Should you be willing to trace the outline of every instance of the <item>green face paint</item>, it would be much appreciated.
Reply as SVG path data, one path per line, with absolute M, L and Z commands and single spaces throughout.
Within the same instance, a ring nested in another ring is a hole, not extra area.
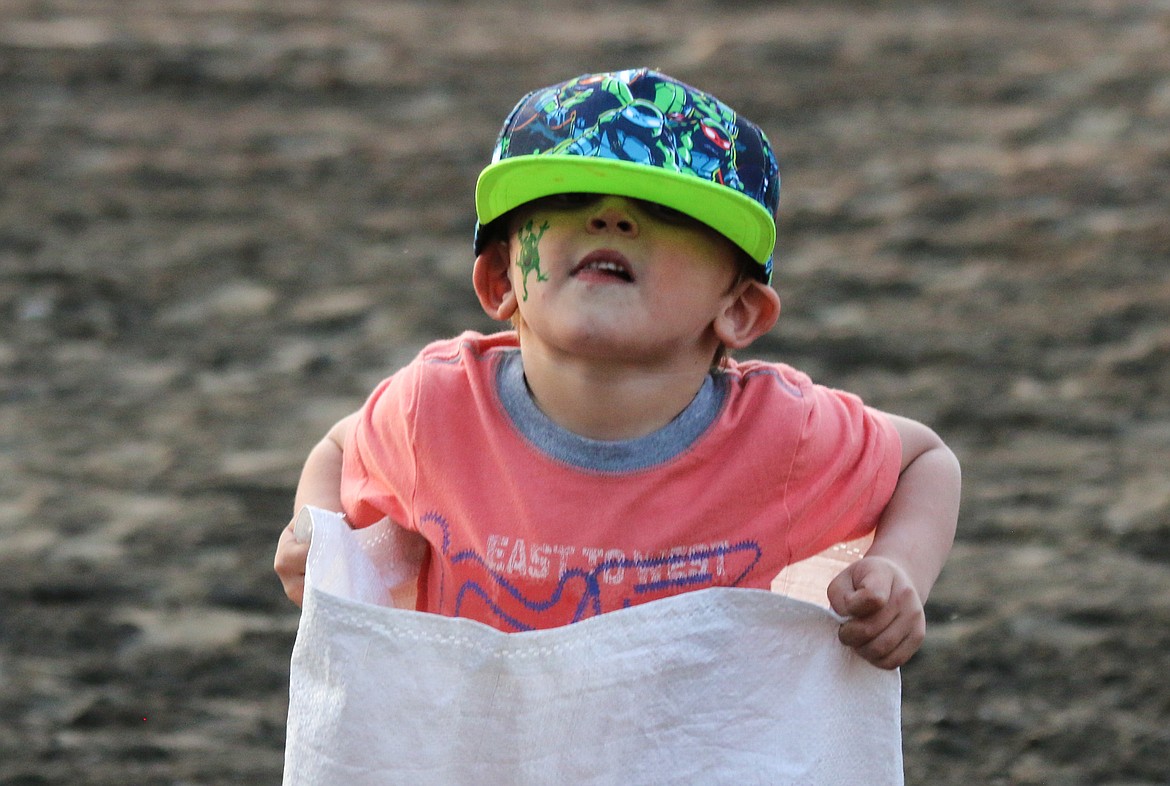
M 528 276 L 530 272 L 536 272 L 537 281 L 548 281 L 547 276 L 543 274 L 540 268 L 540 257 L 538 247 L 539 242 L 544 233 L 548 230 L 549 226 L 547 221 L 543 223 L 537 233 L 533 228 L 533 221 L 529 220 L 525 226 L 519 230 L 518 236 L 521 246 L 518 261 L 519 267 L 524 276 L 523 281 L 524 287 L 523 300 L 528 301 Z

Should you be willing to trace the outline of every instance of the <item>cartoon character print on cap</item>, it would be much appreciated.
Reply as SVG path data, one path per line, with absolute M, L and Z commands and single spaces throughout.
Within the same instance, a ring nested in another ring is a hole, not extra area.
M 522 104 L 512 122 L 512 132 L 503 139 L 495 158 L 507 158 L 513 147 L 532 153 L 563 154 L 598 157 L 635 162 L 678 171 L 746 192 L 740 167 L 751 166 L 760 172 L 748 180 L 764 184 L 764 194 L 748 194 L 759 201 L 774 204 L 778 182 L 767 176 L 761 162 L 741 161 L 742 146 L 738 144 L 739 118 L 734 111 L 714 97 L 672 81 L 645 78 L 644 68 L 608 74 L 586 75 L 546 89 Z

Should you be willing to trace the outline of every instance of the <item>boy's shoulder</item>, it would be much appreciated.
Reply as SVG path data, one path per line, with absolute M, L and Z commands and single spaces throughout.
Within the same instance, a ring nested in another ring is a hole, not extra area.
M 499 366 L 496 361 L 518 351 L 518 342 L 512 332 L 484 335 L 471 330 L 454 337 L 433 341 L 421 348 L 410 362 L 394 371 L 376 386 L 366 401 L 365 407 L 391 423 L 401 416 L 416 421 L 420 418 L 454 422 L 481 410 L 475 402 L 485 396 L 494 396 L 496 373 Z
M 800 398 L 816 386 L 809 375 L 785 363 L 755 359 L 739 360 L 728 358 L 718 372 L 734 387 L 738 387 L 744 390 L 774 388 L 779 391 Z
M 499 356 L 518 351 L 519 345 L 515 333 L 510 331 L 491 334 L 482 334 L 475 331 L 466 331 L 454 337 L 432 341 L 421 348 L 410 362 L 393 372 L 387 382 L 395 380 L 400 384 L 413 380 L 412 384 L 428 379 L 450 379 L 469 375 L 476 375 L 489 368 Z
M 486 335 L 473 331 L 466 331 L 455 337 L 432 341 L 421 348 L 409 362 L 393 371 L 378 384 L 367 402 L 394 400 L 410 402 L 412 406 L 429 393 L 451 394 L 461 389 L 480 387 L 483 383 L 475 381 L 490 378 L 495 359 L 518 350 L 518 342 L 514 333 L 506 332 Z
M 733 396 L 741 400 L 743 406 L 752 407 L 758 406 L 771 407 L 778 405 L 797 405 L 808 410 L 828 408 L 860 409 L 866 404 L 856 393 L 816 382 L 806 373 L 785 363 L 760 360 L 739 360 L 729 359 L 720 371 Z
M 437 340 L 425 345 L 416 358 L 416 362 L 427 364 L 459 364 L 465 362 L 476 362 L 498 353 L 519 349 L 518 337 L 514 331 L 506 331 L 490 334 L 484 334 L 469 330 L 451 338 Z

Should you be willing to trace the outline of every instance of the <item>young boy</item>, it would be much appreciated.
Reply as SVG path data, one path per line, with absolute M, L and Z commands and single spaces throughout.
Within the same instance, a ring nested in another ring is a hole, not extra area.
M 474 287 L 486 314 L 512 323 L 515 330 L 486 337 L 472 333 L 432 345 L 378 387 L 361 410 L 339 422 L 308 456 L 295 502 L 344 511 L 355 528 L 387 518 L 427 540 L 416 608 L 447 615 L 472 617 L 504 631 L 547 628 L 682 592 L 717 586 L 763 588 L 786 566 L 876 530 L 868 554 L 845 569 L 828 587 L 830 606 L 845 618 L 839 639 L 878 667 L 897 668 L 913 655 L 925 636 L 924 602 L 949 552 L 956 524 L 960 484 L 957 460 L 933 432 L 919 423 L 866 408 L 855 396 L 821 387 L 787 365 L 728 359 L 726 351 L 743 349 L 774 326 L 781 304 L 770 284 L 779 186 L 775 156 L 762 131 L 715 98 L 658 72 L 642 69 L 584 76 L 527 95 L 506 120 L 492 161 L 478 179 Z M 281 536 L 275 566 L 290 599 L 301 603 L 307 546 L 296 542 L 289 526 Z

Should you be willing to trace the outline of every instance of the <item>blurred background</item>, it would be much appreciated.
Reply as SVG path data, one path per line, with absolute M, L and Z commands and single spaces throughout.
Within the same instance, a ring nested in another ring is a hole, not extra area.
M 964 462 L 965 498 L 957 546 L 931 601 L 928 643 L 903 673 L 906 771 L 908 784 L 1170 784 L 1170 48 L 1170 4 L 1163 0 L 1041 0 L 578 3 L 333 0 L 0 0 L 0 784 L 278 784 L 281 772 L 289 657 L 298 618 L 270 568 L 277 535 L 289 518 L 301 460 L 326 429 L 429 340 L 469 328 L 493 330 L 471 293 L 472 186 L 504 117 L 523 92 L 585 72 L 649 64 L 714 93 L 765 128 L 778 150 L 783 174 L 776 281 L 785 308 L 777 328 L 749 354 L 786 361 L 873 404 L 933 424 Z

